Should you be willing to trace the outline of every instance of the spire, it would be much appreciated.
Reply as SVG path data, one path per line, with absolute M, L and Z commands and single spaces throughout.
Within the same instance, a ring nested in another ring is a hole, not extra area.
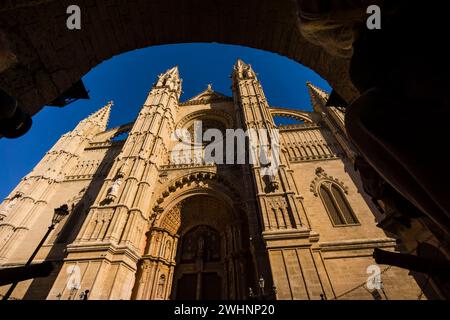
M 235 70 L 237 70 L 242 69 L 244 65 L 246 65 L 244 61 L 239 58 L 238 58 L 236 62 L 234 68 L 235 66 Z
M 234 66 L 233 75 L 233 79 L 240 80 L 252 79 L 256 79 L 256 74 L 253 70 L 250 64 L 246 64 L 244 61 L 239 58 L 238 58 Z
M 114 105 L 114 101 L 110 101 L 103 107 L 96 112 L 91 115 L 86 119 L 93 123 L 94 123 L 100 127 L 103 131 L 106 130 L 106 129 L 109 119 L 111 111 L 111 107 Z
M 111 101 L 106 104 L 106 105 L 90 115 L 86 118 L 81 121 L 77 126 L 74 131 L 82 132 L 87 134 L 88 129 L 97 129 L 93 131 L 100 132 L 105 131 L 108 123 L 111 111 L 111 107 L 115 104 Z
M 323 108 L 324 109 L 328 99 L 329 95 L 328 93 L 312 84 L 309 80 L 306 84 L 308 88 L 311 100 L 311 103 L 315 112 L 323 112 Z
M 166 74 L 173 76 L 171 77 L 179 78 L 179 72 L 178 65 L 175 66 L 170 69 L 166 71 Z
M 171 90 L 177 92 L 179 98 L 180 94 L 181 96 L 182 85 L 182 81 L 179 74 L 178 66 L 176 65 L 164 73 L 159 75 L 158 78 L 157 82 L 155 86 L 157 88 L 167 87 Z

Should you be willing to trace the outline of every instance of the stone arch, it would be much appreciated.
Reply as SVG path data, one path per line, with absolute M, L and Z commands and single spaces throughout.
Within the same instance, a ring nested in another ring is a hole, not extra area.
M 282 117 L 296 120 L 301 121 L 303 121 L 310 124 L 315 122 L 314 115 L 311 113 L 303 111 L 297 110 L 292 110 L 283 108 L 279 108 L 271 107 L 270 110 L 272 117 Z
M 108 3 L 100 1 L 93 3 L 87 0 L 76 1 L 82 10 L 82 29 L 74 31 L 68 30 L 66 26 L 66 8 L 72 3 L 67 0 L 58 1 L 48 0 L 46 1 L 30 1 L 25 6 L 22 1 L 0 5 L 0 34 L 6 44 L 8 60 L 3 59 L 5 55 L 0 56 L 0 87 L 18 100 L 30 114 L 35 114 L 46 104 L 52 101 L 72 86 L 94 67 L 102 62 L 116 55 L 136 49 L 157 45 L 178 43 L 211 42 L 240 45 L 274 52 L 294 60 L 312 69 L 328 81 L 345 99 L 350 100 L 355 97 L 357 93 L 349 78 L 349 60 L 331 55 L 322 48 L 306 40 L 300 33 L 296 2 L 287 0 L 271 1 L 221 1 L 213 3 L 203 0 L 175 5 L 169 1 L 135 1 L 131 7 L 127 2 Z M 25 19 L 27 23 L 17 24 L 18 17 Z
M 319 196 L 329 216 L 331 221 L 334 226 L 357 225 L 360 223 L 352 207 L 347 198 L 343 189 L 340 185 L 333 181 L 327 179 L 322 181 L 319 186 Z
M 228 199 L 236 199 L 236 201 L 240 201 L 240 197 L 239 192 L 228 179 L 212 171 L 198 171 L 175 178 L 168 183 L 167 186 L 156 200 L 156 205 L 152 208 L 155 214 L 161 213 L 163 203 L 167 203 L 166 199 L 174 200 L 169 198 L 173 194 L 187 185 L 194 186 L 197 193 L 209 189 L 209 184 L 212 184 L 216 186 L 216 190 L 225 190 L 224 194 L 229 194 Z
M 215 186 L 208 188 L 199 188 L 194 186 L 185 190 L 181 191 L 169 200 L 165 209 L 161 208 L 162 212 L 156 216 L 152 228 L 163 229 L 169 231 L 170 234 L 175 235 L 178 233 L 177 227 L 181 227 L 181 222 L 178 221 L 179 211 L 184 201 L 185 201 L 194 196 L 204 196 L 212 198 L 222 203 L 223 205 L 236 221 L 240 220 L 247 221 L 246 212 L 239 207 L 240 202 L 227 192 L 219 189 Z
M 319 166 L 316 170 L 316 177 L 312 182 L 310 186 L 310 190 L 314 195 L 320 199 L 330 219 L 333 226 L 351 226 L 360 225 L 359 220 L 352 207 L 346 195 L 348 195 L 348 187 L 340 180 L 329 175 Z
M 176 137 L 180 140 L 187 141 L 182 135 L 184 135 L 186 130 L 190 132 L 191 143 L 195 144 L 193 140 L 194 138 L 194 129 L 193 127 L 194 121 L 202 121 L 202 127 L 203 131 L 202 134 L 209 128 L 217 129 L 221 131 L 224 136 L 226 129 L 234 128 L 234 120 L 230 114 L 222 110 L 200 110 L 195 112 L 190 113 L 184 117 L 176 124 L 175 129 L 175 133 Z
M 132 128 L 132 125 L 128 124 L 121 126 L 115 130 L 118 130 L 107 140 L 112 141 L 113 141 L 119 137 L 123 135 L 128 135 Z
M 334 177 L 329 175 L 320 167 L 319 166 L 316 170 L 316 176 L 310 185 L 310 190 L 317 198 L 319 195 L 319 189 L 321 185 L 324 181 L 328 181 L 335 184 L 340 187 L 345 194 L 348 194 L 348 187 L 340 180 Z
M 218 190 L 217 186 L 206 188 L 191 185 L 191 187 L 177 192 L 170 200 L 161 214 L 156 218 L 147 235 L 147 245 L 136 276 L 136 281 L 133 293 L 134 299 L 161 299 L 178 298 L 173 293 L 180 287 L 179 283 L 186 273 L 186 262 L 189 269 L 196 265 L 191 262 L 181 261 L 180 255 L 183 251 L 184 237 L 199 226 L 204 226 L 216 231 L 222 242 L 217 249 L 221 252 L 218 256 L 220 259 L 209 265 L 212 270 L 205 267 L 205 276 L 216 270 L 216 275 L 224 286 L 220 291 L 221 297 L 244 298 L 247 282 L 240 276 L 241 268 L 246 268 L 252 260 L 249 247 L 245 246 L 246 242 L 244 238 L 249 236 L 241 226 L 246 223 L 247 219 L 239 219 L 240 206 L 233 206 L 233 199 L 222 190 Z M 238 286 L 230 285 L 223 281 L 231 275 L 237 280 Z M 192 210 L 192 205 L 199 205 L 205 210 L 210 210 L 211 214 L 206 216 L 202 210 Z M 160 278 L 163 274 L 166 280 L 162 286 Z M 229 259 L 236 259 L 230 266 Z M 238 248 L 242 255 L 236 254 Z M 202 204 L 202 200 L 207 202 Z M 201 271 L 197 276 L 201 276 Z
M 233 128 L 234 122 L 232 116 L 228 113 L 224 111 L 220 110 L 201 110 L 194 112 L 190 113 L 181 119 L 177 124 L 175 128 L 180 129 L 184 128 L 194 121 L 194 120 L 203 118 L 212 119 L 222 122 L 226 128 Z

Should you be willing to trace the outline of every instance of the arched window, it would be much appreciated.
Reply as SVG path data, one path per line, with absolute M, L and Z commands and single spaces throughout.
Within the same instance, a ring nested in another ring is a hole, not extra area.
M 328 213 L 332 221 L 333 225 L 337 226 L 358 224 L 359 223 L 342 190 L 339 186 L 334 183 L 330 181 L 326 181 L 321 184 L 319 191 L 321 198 Z

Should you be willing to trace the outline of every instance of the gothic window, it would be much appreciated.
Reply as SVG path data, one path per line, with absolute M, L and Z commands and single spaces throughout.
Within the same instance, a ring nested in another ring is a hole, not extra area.
M 305 147 L 301 146 L 302 157 L 308 156 L 307 155 L 307 153 Z
M 226 130 L 225 124 L 221 121 L 215 120 L 216 119 L 203 118 L 199 118 L 194 121 L 187 129 L 190 135 L 191 141 L 194 144 L 196 141 L 193 139 L 196 138 L 199 140 L 202 139 L 205 134 L 206 131 L 210 129 L 215 129 L 219 130 L 222 134 L 222 136 L 225 136 Z M 197 129 L 196 125 L 197 125 L 199 130 L 201 128 L 202 132 L 196 132 L 195 130 Z M 201 141 L 205 145 L 210 143 L 206 141 Z M 196 134 L 201 134 L 201 137 L 196 137 Z
M 342 190 L 339 186 L 334 183 L 330 181 L 326 181 L 320 185 L 319 192 L 324 205 L 332 221 L 333 225 L 337 226 L 350 225 L 354 225 L 359 223 Z

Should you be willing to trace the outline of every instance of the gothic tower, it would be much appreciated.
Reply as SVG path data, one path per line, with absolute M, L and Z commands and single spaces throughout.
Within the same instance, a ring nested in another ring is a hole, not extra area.
M 26 256 L 32 253 L 31 247 L 24 247 L 19 245 L 46 233 L 45 229 L 39 230 L 34 226 L 42 224 L 40 220 L 46 220 L 43 225 L 51 220 L 52 210 L 45 211 L 56 193 L 61 190 L 63 180 L 68 171 L 78 162 L 83 151 L 96 134 L 103 132 L 106 128 L 110 113 L 112 102 L 105 106 L 82 121 L 71 131 L 63 135 L 28 175 L 23 178 L 19 184 L 4 201 L 0 213 L 0 262 L 5 262 L 15 250 L 20 260 L 26 260 Z M 30 235 L 31 227 L 35 228 Z M 20 250 L 16 249 L 20 246 Z
M 307 83 L 313 111 L 304 111 L 270 106 L 257 75 L 249 64 L 238 59 L 232 71 L 232 97 L 216 92 L 211 85 L 187 101 L 180 101 L 182 86 L 178 68 L 174 67 L 159 75 L 134 122 L 110 129 L 106 129 L 112 102 L 81 122 L 75 129 L 64 135 L 4 201 L 0 209 L 0 264 L 4 267 L 23 264 L 47 229 L 54 208 L 67 203 L 71 212 L 55 229 L 36 257 L 35 261 L 53 261 L 57 266 L 51 276 L 21 283 L 12 294 L 18 299 L 77 299 L 81 293 L 89 289 L 89 299 L 251 299 L 263 293 L 266 299 L 414 299 L 422 290 L 415 277 L 404 270 L 381 266 L 383 287 L 367 289 L 368 270 L 375 265 L 372 255 L 374 247 L 397 251 L 396 240 L 375 226 L 381 216 L 365 194 L 358 176 L 353 169 L 354 149 L 346 138 L 342 112 L 337 108 L 325 106 L 329 95 L 311 83 Z M 259 288 L 260 279 L 264 279 L 264 291 Z
M 157 83 L 150 92 L 134 124 L 99 193 L 75 241 L 67 248 L 66 268 L 80 263 L 77 257 L 81 254 L 95 263 L 84 263 L 82 273 L 92 276 L 83 277 L 80 284 L 82 288 L 91 288 L 91 299 L 129 299 L 137 270 L 137 264 L 145 245 L 145 234 L 152 216 L 151 207 L 148 197 L 152 192 L 161 160 L 161 154 L 165 150 L 174 126 L 174 117 L 181 92 L 181 81 L 178 74 L 178 68 L 174 67 L 158 77 Z M 61 274 L 49 296 L 64 292 L 66 274 Z M 108 281 L 95 281 L 102 278 Z M 67 292 L 63 294 L 70 295 L 70 291 Z

